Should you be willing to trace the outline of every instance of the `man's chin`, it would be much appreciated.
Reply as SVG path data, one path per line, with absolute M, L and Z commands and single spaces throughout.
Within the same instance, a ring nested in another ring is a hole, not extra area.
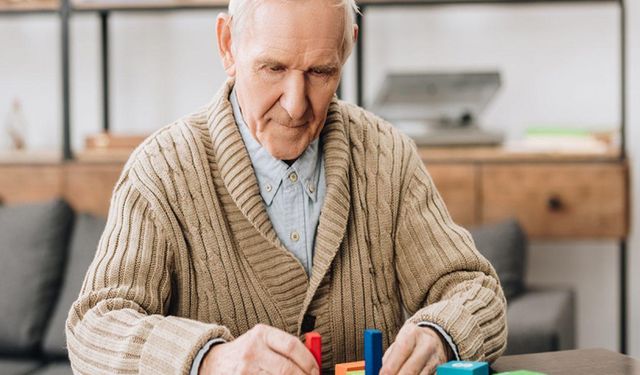
M 302 155 L 306 148 L 303 148 L 300 150 L 289 147 L 285 149 L 281 148 L 275 148 L 269 147 L 267 149 L 272 156 L 276 159 L 284 161 L 293 161 Z

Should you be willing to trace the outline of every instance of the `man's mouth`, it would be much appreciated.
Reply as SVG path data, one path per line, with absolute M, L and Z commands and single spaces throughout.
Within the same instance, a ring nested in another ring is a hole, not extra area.
M 275 121 L 278 125 L 289 128 L 297 128 L 302 127 L 308 124 L 308 121 L 298 122 L 293 122 L 283 123 L 276 121 Z

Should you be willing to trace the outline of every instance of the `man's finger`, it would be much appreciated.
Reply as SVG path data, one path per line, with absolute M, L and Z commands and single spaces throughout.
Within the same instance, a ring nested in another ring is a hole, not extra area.
M 266 349 L 260 352 L 255 361 L 256 370 L 260 373 L 279 375 L 295 375 L 310 374 L 306 372 L 290 359 L 273 350 L 269 346 Z
M 404 375 L 416 375 L 421 374 L 427 365 L 435 363 L 432 359 L 435 354 L 435 351 L 430 341 L 419 341 L 409 357 L 402 365 L 399 372 Z
M 271 327 L 265 327 L 264 338 L 266 343 L 270 349 L 288 359 L 306 374 L 314 374 L 313 369 L 317 370 L 316 374 L 320 373 L 315 359 L 306 347 L 295 337 L 281 330 Z
M 391 344 L 387 350 L 385 352 L 382 359 L 383 363 L 385 363 L 387 359 L 393 350 L 393 344 Z
M 389 354 L 381 369 L 381 374 L 386 375 L 397 374 L 402 366 L 411 355 L 416 344 L 415 339 L 415 334 L 408 330 L 401 330 L 396 338 L 393 351 Z

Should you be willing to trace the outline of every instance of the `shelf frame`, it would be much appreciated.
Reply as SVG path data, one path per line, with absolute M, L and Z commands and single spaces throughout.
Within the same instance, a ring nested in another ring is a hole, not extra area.
M 414 0 L 391 1 L 387 0 L 368 0 L 358 3 L 362 12 L 356 16 L 360 37 L 354 52 L 356 68 L 356 100 L 358 105 L 363 106 L 364 62 L 365 46 L 363 37 L 365 29 L 363 16 L 368 8 L 377 7 L 440 6 L 475 5 L 501 5 L 516 6 L 530 4 L 569 4 L 592 3 L 615 3 L 619 5 L 620 43 L 620 128 L 621 138 L 620 163 L 627 163 L 627 145 L 626 138 L 627 116 L 627 61 L 627 20 L 624 0 L 459 0 L 436 0 L 432 1 Z M 63 117 L 63 155 L 65 160 L 72 161 L 70 107 L 69 40 L 70 36 L 69 25 L 71 13 L 98 12 L 101 18 L 101 36 L 103 95 L 103 129 L 109 130 L 109 53 L 108 23 L 110 14 L 114 12 L 163 12 L 205 10 L 221 10 L 226 8 L 227 1 L 216 1 L 209 4 L 184 4 L 153 6 L 75 6 L 70 3 L 71 0 L 61 0 L 60 14 L 62 27 L 62 37 Z M 627 299 L 628 259 L 627 239 L 623 238 L 618 244 L 620 273 L 619 282 L 620 295 L 619 318 L 619 352 L 627 354 Z M 0 15 L 19 14 L 23 12 L 8 12 L 0 10 Z M 52 11 L 23 11 L 29 14 Z
M 449 1 L 441 0 L 428 1 L 420 0 L 411 1 L 411 0 L 396 1 L 380 0 L 369 0 L 359 3 L 361 13 L 357 15 L 356 21 L 359 28 L 360 37 L 356 46 L 354 57 L 357 71 L 356 94 L 356 101 L 359 106 L 364 106 L 364 59 L 365 43 L 362 37 L 364 28 L 363 16 L 368 8 L 376 7 L 439 6 L 474 5 L 504 5 L 515 6 L 531 4 L 569 4 L 592 3 L 613 3 L 618 5 L 619 11 L 619 72 L 620 102 L 619 106 L 620 116 L 620 130 L 621 138 L 619 163 L 627 163 L 627 145 L 626 138 L 627 116 L 627 38 L 627 21 L 625 0 L 528 0 L 524 1 L 516 0 L 453 0 Z M 619 290 L 619 341 L 618 346 L 621 353 L 628 354 L 628 339 L 627 335 L 628 321 L 628 242 L 626 237 L 620 240 L 618 244 Z

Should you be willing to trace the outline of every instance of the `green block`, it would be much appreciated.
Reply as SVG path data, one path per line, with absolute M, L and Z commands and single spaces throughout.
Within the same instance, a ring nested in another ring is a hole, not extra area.
M 351 371 L 347 372 L 347 375 L 365 375 L 365 371 L 363 370 L 358 370 L 356 371 Z
M 450 361 L 446 363 L 438 366 L 436 374 L 439 375 L 489 375 L 489 367 L 487 362 L 458 361 Z

